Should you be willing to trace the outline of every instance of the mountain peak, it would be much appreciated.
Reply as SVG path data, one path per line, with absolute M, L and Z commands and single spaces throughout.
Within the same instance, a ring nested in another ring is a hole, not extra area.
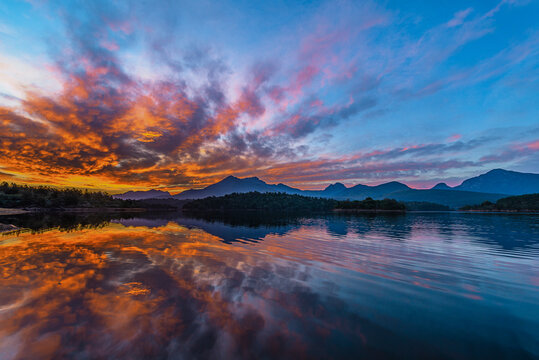
M 432 187 L 432 189 L 441 190 L 448 190 L 453 189 L 444 182 L 441 182 Z
M 250 183 L 262 185 L 267 185 L 267 183 L 257 177 L 251 177 L 247 178 L 239 179 L 239 180 Z
M 493 169 L 482 175 L 493 174 L 513 173 L 517 173 L 516 172 L 499 168 L 495 169 Z M 480 174 L 479 176 L 481 176 Z
M 409 189 L 409 187 L 407 185 L 397 181 L 393 181 L 385 183 L 375 186 L 375 188 L 383 188 L 402 189 Z
M 430 190 L 415 190 L 400 182 L 393 181 L 375 186 L 370 186 L 359 184 L 348 188 L 343 184 L 338 182 L 327 186 L 324 190 L 318 191 L 296 189 L 281 183 L 277 185 L 268 184 L 257 177 L 240 178 L 230 175 L 218 182 L 201 189 L 188 190 L 172 196 L 167 192 L 158 190 L 142 191 L 129 191 L 124 194 L 113 195 L 115 198 L 141 200 L 141 199 L 158 198 L 191 199 L 211 196 L 220 196 L 236 192 L 241 193 L 253 191 L 264 192 L 283 192 L 293 194 L 338 198 L 364 199 L 365 197 L 380 198 L 388 197 L 411 201 L 417 201 L 419 194 L 436 194 L 436 196 L 456 197 L 458 193 L 439 194 L 443 192 L 427 192 Z M 496 195 L 517 195 L 535 193 L 539 193 L 539 174 L 522 173 L 503 169 L 494 169 L 476 177 L 465 180 L 461 185 L 451 188 L 445 183 L 436 184 L 432 189 L 437 190 L 451 190 L 481 193 L 488 193 Z M 421 202 L 427 200 L 434 202 L 433 198 L 422 198 Z M 494 200 L 493 196 L 487 200 Z M 481 200 L 487 199 L 483 196 Z
M 324 190 L 325 191 L 332 191 L 343 190 L 347 189 L 345 185 L 339 182 L 333 184 L 331 184 L 327 186 Z
M 232 182 L 237 183 L 241 182 L 248 183 L 266 183 L 257 177 L 253 177 L 239 178 L 235 176 L 231 175 L 228 176 L 217 183 L 221 183 L 226 182 L 224 183 Z
M 480 175 L 463 181 L 462 184 L 454 188 L 456 190 L 461 190 L 482 192 L 489 193 L 496 193 L 512 195 L 519 195 L 539 192 L 539 174 L 525 173 L 501 169 L 494 169 Z

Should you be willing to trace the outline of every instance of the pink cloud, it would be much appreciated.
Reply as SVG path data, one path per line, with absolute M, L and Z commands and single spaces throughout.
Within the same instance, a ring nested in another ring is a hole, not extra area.
M 119 45 L 116 43 L 112 41 L 103 41 L 102 43 L 101 41 L 101 46 L 106 49 L 110 51 L 115 51 L 119 50 Z
M 535 150 L 539 150 L 539 140 L 536 140 L 527 144 L 525 145 L 530 149 Z
M 454 142 L 462 138 L 462 135 L 460 134 L 454 134 L 447 138 L 447 141 L 450 142 Z

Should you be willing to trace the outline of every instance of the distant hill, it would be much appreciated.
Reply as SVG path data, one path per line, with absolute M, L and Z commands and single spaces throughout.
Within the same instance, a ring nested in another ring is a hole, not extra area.
M 358 185 L 351 187 L 347 193 L 343 196 L 357 199 L 369 197 L 376 199 L 387 198 L 389 194 L 401 191 L 412 190 L 407 185 L 397 182 L 393 181 L 393 182 L 386 183 L 375 186 Z
M 453 188 L 455 190 L 471 191 L 489 193 L 499 193 L 511 195 L 519 195 L 535 193 L 539 193 L 539 174 L 523 173 L 499 169 L 495 169 L 483 174 L 466 180 L 460 185 Z
M 283 184 L 273 185 L 268 184 L 256 177 L 245 178 L 241 179 L 233 176 L 229 176 L 224 179 L 203 189 L 194 189 L 188 190 L 173 196 L 173 198 L 182 200 L 185 199 L 198 199 L 213 196 L 221 196 L 233 193 L 243 193 L 257 191 L 262 193 L 269 192 L 282 192 L 290 194 L 298 194 L 302 192 L 301 190 L 292 188 Z
M 342 183 L 331 184 L 323 190 L 302 190 L 282 184 L 268 184 L 257 177 L 243 178 L 229 176 L 222 180 L 203 189 L 191 189 L 175 195 L 171 195 L 167 192 L 156 190 L 151 190 L 147 192 L 128 192 L 124 194 L 113 196 L 116 198 L 137 200 L 155 198 L 161 199 L 168 198 L 183 200 L 205 198 L 211 196 L 221 196 L 234 193 L 243 193 L 255 191 L 263 193 L 282 193 L 335 199 L 340 200 L 362 200 L 368 197 L 379 200 L 386 198 L 391 198 L 408 202 L 427 202 L 440 204 L 454 208 L 486 201 L 495 201 L 508 195 L 539 192 L 539 174 L 529 174 L 497 169 L 482 175 L 466 180 L 460 185 L 452 188 L 444 183 L 440 183 L 428 190 L 419 190 L 413 189 L 402 183 L 394 181 L 374 186 L 359 184 L 348 188 Z
M 452 188 L 447 185 L 448 184 L 442 182 L 437 184 L 433 187 L 430 189 L 435 190 L 451 190 Z
M 421 190 L 412 189 L 405 191 L 395 192 L 387 195 L 387 197 L 400 201 L 407 202 L 429 202 L 444 205 L 454 209 L 470 204 L 481 203 L 485 201 L 496 201 L 501 198 L 505 197 L 508 195 L 501 194 L 483 193 L 477 192 L 450 190 L 436 190 L 432 189 L 426 190 Z
M 328 186 L 321 192 L 325 195 L 321 195 L 323 196 L 334 197 L 340 197 L 345 195 L 348 190 L 348 189 L 344 184 L 340 183 L 336 183 Z

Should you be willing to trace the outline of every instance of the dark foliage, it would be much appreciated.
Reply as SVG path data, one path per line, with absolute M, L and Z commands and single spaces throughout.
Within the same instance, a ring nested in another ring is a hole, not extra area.
M 477 205 L 470 205 L 462 207 L 461 210 L 470 210 L 493 211 L 539 211 L 539 193 L 535 194 L 532 194 L 508 197 L 500 199 L 495 203 L 490 202 L 486 201 L 481 204 Z
M 356 200 L 352 201 L 348 200 L 344 201 L 338 201 L 335 207 L 336 209 L 357 210 L 372 210 L 395 211 L 404 211 L 405 207 L 404 203 L 391 199 L 375 200 L 369 197 L 363 200 Z
M 140 206 L 136 201 L 128 200 L 113 199 L 109 194 L 102 192 L 91 192 L 73 188 L 59 189 L 46 186 L 40 186 L 34 187 L 26 185 L 20 185 L 12 183 L 3 182 L 0 186 L 0 207 L 11 208 L 132 208 Z
M 183 210 L 192 211 L 232 211 L 251 210 L 274 211 L 285 211 L 289 212 L 302 211 L 327 211 L 335 208 L 336 202 L 335 200 L 280 193 L 271 193 L 249 192 L 247 193 L 235 193 L 218 197 L 213 196 L 201 199 L 193 200 L 183 205 Z
M 181 200 L 169 198 L 165 198 L 163 199 L 149 199 L 137 200 L 137 201 L 141 207 L 146 208 L 158 209 L 167 210 L 178 210 L 182 208 L 184 204 L 191 200 Z
M 248 193 L 235 193 L 218 197 L 210 197 L 190 201 L 183 206 L 183 210 L 190 211 L 241 211 L 248 210 L 281 212 L 317 212 L 330 211 L 334 209 L 359 210 L 370 210 L 375 211 L 379 210 L 404 211 L 405 207 L 404 204 L 391 199 L 377 200 L 370 198 L 360 201 L 338 201 L 331 199 L 310 197 L 306 196 L 281 193 L 270 193 L 250 192 Z

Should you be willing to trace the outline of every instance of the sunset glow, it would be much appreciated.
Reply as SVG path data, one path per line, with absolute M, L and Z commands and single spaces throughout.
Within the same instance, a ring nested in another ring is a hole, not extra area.
M 0 3 L 0 181 L 70 186 L 119 192 L 127 190 L 164 189 L 173 193 L 214 183 L 228 175 L 259 177 L 270 183 L 283 183 L 304 189 L 320 189 L 333 182 L 375 184 L 397 179 L 415 187 L 432 186 L 440 180 L 454 186 L 467 177 L 498 167 L 527 172 L 539 171 L 539 36 L 536 25 L 539 4 L 532 1 L 469 2 L 459 1 L 433 7 L 422 2 L 316 1 L 308 4 L 285 2 L 166 2 L 159 3 L 92 1 L 6 1 Z

